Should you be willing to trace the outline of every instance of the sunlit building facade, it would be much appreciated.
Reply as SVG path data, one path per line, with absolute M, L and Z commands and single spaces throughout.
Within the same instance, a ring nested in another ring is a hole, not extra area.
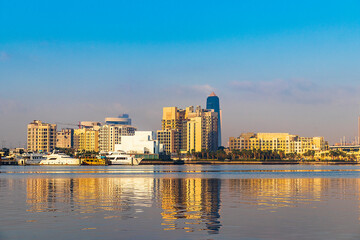
M 121 140 L 122 136 L 132 136 L 135 134 L 136 128 L 132 126 L 126 125 L 110 124 L 106 124 L 102 126 L 101 126 L 99 130 L 99 151 L 109 152 L 110 151 L 115 151 L 115 145 L 117 144 L 121 144 Z
M 162 126 L 162 130 L 157 131 L 157 138 L 160 143 L 164 145 L 164 148 L 167 153 L 176 153 L 182 150 L 182 149 L 186 149 L 186 144 L 184 140 L 186 137 L 186 110 L 180 109 L 176 107 L 164 107 L 163 109 Z
M 34 120 L 34 121 L 27 125 L 27 150 L 29 151 L 40 152 L 50 152 L 54 150 L 56 145 L 56 133 L 57 125 L 55 124 L 43 123 L 42 121 L 38 120 Z
M 74 146 L 75 150 L 80 151 L 98 152 L 99 150 L 99 130 L 96 130 L 92 128 L 83 128 L 81 129 L 75 129 L 74 132 Z
M 291 135 L 288 133 L 242 133 L 238 138 L 232 137 L 229 138 L 229 149 L 232 150 L 236 149 L 240 150 L 244 149 L 249 150 L 260 150 L 265 151 L 269 150 L 274 151 L 282 151 L 287 154 L 287 153 L 291 153 L 304 154 L 310 150 L 317 151 L 325 150 L 327 148 L 327 144 L 323 137 L 300 137 L 297 135 Z
M 203 150 L 216 151 L 218 147 L 218 113 L 211 109 L 203 109 L 198 105 L 195 109 L 192 105 L 183 110 L 176 107 L 167 107 L 163 108 L 162 130 L 157 131 L 157 138 L 162 145 L 163 143 L 166 153 L 190 152 L 200 152 Z
M 218 113 L 213 110 L 206 109 L 202 109 L 198 105 L 195 110 L 188 112 L 187 133 L 187 152 L 200 152 L 204 150 L 216 151 L 218 147 Z

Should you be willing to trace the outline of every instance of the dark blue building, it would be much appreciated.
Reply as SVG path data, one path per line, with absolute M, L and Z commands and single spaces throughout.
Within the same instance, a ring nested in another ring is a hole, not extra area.
M 221 139 L 221 121 L 220 108 L 219 99 L 213 91 L 209 96 L 208 96 L 206 105 L 206 109 L 213 109 L 214 111 L 218 113 L 218 145 L 219 147 L 222 146 Z

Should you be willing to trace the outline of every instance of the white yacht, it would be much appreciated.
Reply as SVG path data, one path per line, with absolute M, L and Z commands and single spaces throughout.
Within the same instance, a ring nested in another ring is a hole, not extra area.
M 106 157 L 111 165 L 139 165 L 142 159 L 138 158 L 136 158 L 132 155 L 128 154 L 123 151 L 119 151 L 115 152 L 109 152 L 109 153 Z
M 40 165 L 80 165 L 80 159 L 73 158 L 63 153 L 57 153 L 53 152 L 52 154 L 46 156 L 48 157 L 44 160 L 40 161 Z
M 17 161 L 19 165 L 39 165 L 42 160 L 46 160 L 47 159 L 47 155 L 39 153 L 27 152 L 29 153 L 24 153 L 17 158 Z

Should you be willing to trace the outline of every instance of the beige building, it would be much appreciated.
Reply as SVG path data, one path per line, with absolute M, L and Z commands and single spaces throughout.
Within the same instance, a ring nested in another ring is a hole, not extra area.
M 177 137 L 178 132 L 174 129 L 167 129 L 165 130 L 158 130 L 157 133 L 157 139 L 159 142 L 159 143 L 163 144 L 165 152 L 169 154 L 172 153 L 176 153 L 181 150 L 179 150 L 179 144 L 175 142 L 178 140 Z
M 102 126 L 101 125 L 99 132 L 99 151 L 103 151 L 107 152 L 111 151 L 115 151 L 115 144 L 121 144 L 121 137 L 124 136 L 132 136 L 134 135 L 137 128 L 127 125 L 111 125 L 107 124 Z
M 212 110 L 205 110 L 198 106 L 194 110 L 194 106 L 190 106 L 185 109 L 180 109 L 176 107 L 167 107 L 163 108 L 162 130 L 157 131 L 157 138 L 160 143 L 164 145 L 164 148 L 167 153 L 188 152 L 194 151 L 199 152 L 207 149 L 211 151 L 217 150 L 217 134 L 217 126 L 213 126 L 218 120 L 218 114 Z
M 69 129 L 62 129 L 62 130 L 57 132 L 56 143 L 56 148 L 73 148 L 73 143 L 74 129 L 73 129 L 67 128 Z
M 186 114 L 186 110 L 180 109 L 176 107 L 164 107 L 163 109 L 162 126 L 162 130 L 157 131 L 157 139 L 159 139 L 159 143 L 163 144 L 166 152 L 169 153 L 175 153 L 181 151 L 182 149 L 186 149 L 186 121 L 187 123 Z
M 318 151 L 326 149 L 326 143 L 323 137 L 300 137 L 297 135 L 291 135 L 288 133 L 242 133 L 238 138 L 232 137 L 229 138 L 229 149 L 232 150 L 236 149 L 240 150 L 244 149 L 249 150 L 257 149 L 265 151 L 268 150 L 275 151 L 282 151 L 287 154 L 288 153 L 294 153 L 303 154 L 310 150 Z
M 95 152 L 99 151 L 99 130 L 97 130 L 90 128 L 83 128 L 79 129 L 75 129 L 74 132 L 74 146 L 75 150 L 80 151 L 95 151 Z
M 42 152 L 49 152 L 53 151 L 56 145 L 56 131 L 57 125 L 55 124 L 50 124 L 41 122 L 43 121 L 38 120 L 34 120 L 32 123 L 28 124 L 27 129 L 27 150 L 29 151 Z
M 198 105 L 194 111 L 188 111 L 188 116 L 189 121 L 187 123 L 187 152 L 200 152 L 203 150 L 216 151 L 218 147 L 218 113 L 211 109 L 211 110 L 202 109 Z

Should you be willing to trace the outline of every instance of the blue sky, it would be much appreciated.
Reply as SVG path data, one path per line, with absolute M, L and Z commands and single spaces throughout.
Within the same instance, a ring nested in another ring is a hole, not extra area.
M 0 0 L 0 141 L 6 140 L 8 145 L 25 144 L 25 125 L 34 119 L 39 119 L 49 122 L 75 123 L 81 120 L 95 120 L 102 121 L 105 117 L 127 112 L 132 116 L 134 124 L 141 130 L 159 130 L 162 107 L 171 106 L 205 105 L 206 96 L 213 90 L 219 95 L 223 111 L 223 142 L 227 142 L 227 138 L 247 131 L 288 132 L 305 136 L 323 135 L 331 142 L 336 142 L 342 135 L 352 139 L 357 133 L 357 117 L 360 111 L 358 91 L 360 75 L 360 3 L 356 1 L 119 1 L 12 1 Z

